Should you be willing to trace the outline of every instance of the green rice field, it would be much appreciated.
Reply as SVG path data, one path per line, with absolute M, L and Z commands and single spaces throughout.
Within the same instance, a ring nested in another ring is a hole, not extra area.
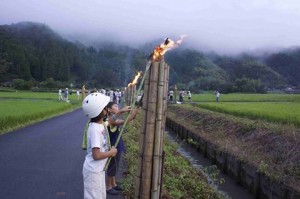
M 36 92 L 22 91 L 18 91 L 16 92 L 0 92 L 0 98 L 7 98 L 12 99 L 10 98 L 29 99 L 57 99 L 58 101 L 58 93 L 44 92 Z M 76 98 L 76 94 L 71 94 L 73 95 L 69 95 L 70 100 L 71 99 L 75 99 Z
M 229 114 L 240 117 L 244 117 L 252 119 L 256 119 L 265 120 L 271 122 L 276 122 L 284 124 L 292 124 L 300 127 L 300 94 L 221 94 L 219 104 L 215 100 L 215 95 L 212 93 L 207 93 L 205 94 L 200 94 L 192 96 L 192 101 L 199 107 L 210 110 L 223 113 Z
M 237 93 L 231 94 L 222 94 L 221 92 L 220 101 L 223 102 L 296 102 L 300 102 L 300 94 L 241 94 L 235 94 Z M 215 96 L 213 92 L 209 93 L 203 94 L 198 94 L 192 95 L 192 101 L 195 102 L 213 102 L 216 100 Z M 185 96 L 185 101 L 187 101 L 187 96 Z
M 234 115 L 240 117 L 244 117 L 252 119 L 260 119 L 272 122 L 277 122 L 285 124 L 293 124 L 300 127 L 300 102 L 221 102 L 219 103 L 201 103 L 196 106 L 206 109 L 223 113 Z
M 69 95 L 70 103 L 63 101 L 58 101 L 58 94 L 56 93 L 17 92 L 0 92 L 0 134 L 1 134 L 19 127 L 42 120 L 43 119 L 68 111 L 78 107 L 81 105 L 81 99 L 77 99 L 77 95 Z

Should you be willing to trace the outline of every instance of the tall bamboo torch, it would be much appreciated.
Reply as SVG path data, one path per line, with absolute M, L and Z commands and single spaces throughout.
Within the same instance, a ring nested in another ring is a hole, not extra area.
M 130 101 L 131 97 L 131 83 L 129 83 L 127 89 L 127 94 L 126 105 L 128 105 L 128 107 L 131 103 L 131 99 Z
M 168 38 L 153 51 L 148 62 L 137 93 L 137 97 L 140 93 L 145 80 L 142 114 L 142 123 L 139 144 L 139 155 L 137 172 L 136 177 L 136 181 L 135 198 L 139 198 L 146 199 L 150 197 L 156 199 L 160 198 L 161 191 L 161 183 L 162 179 L 161 177 L 163 165 L 162 164 L 162 156 L 163 136 L 165 124 L 165 117 L 166 108 L 168 84 L 169 67 L 164 62 L 163 56 L 167 51 L 180 45 L 185 36 L 184 34 L 176 43 Z M 116 148 L 125 128 L 129 117 L 127 117 L 124 122 L 123 126 L 117 139 L 115 145 Z M 106 170 L 111 159 L 110 157 L 106 164 L 105 168 Z M 131 106 L 133 111 L 135 105 L 134 101 Z M 132 113 L 130 112 L 128 116 Z
M 150 67 L 145 81 L 142 114 L 143 118 L 141 128 L 139 142 L 139 155 L 137 172 L 136 177 L 136 181 L 135 198 L 141 198 L 145 199 L 152 198 L 156 199 L 161 198 L 162 174 L 163 164 L 162 166 L 163 143 L 163 137 L 165 125 L 165 114 L 167 107 L 167 96 L 169 73 L 169 66 L 164 61 L 163 55 L 169 50 L 180 44 L 183 38 L 175 43 L 171 39 L 166 39 L 164 43 L 160 45 L 153 51 Z

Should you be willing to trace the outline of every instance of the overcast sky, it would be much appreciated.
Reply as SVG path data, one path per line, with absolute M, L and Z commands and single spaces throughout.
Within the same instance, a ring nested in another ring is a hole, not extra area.
M 192 44 L 197 47 L 210 49 L 219 52 L 234 52 L 259 48 L 270 47 L 281 47 L 300 46 L 300 0 L 188 0 L 151 0 L 146 1 L 138 0 L 107 0 L 0 0 L 0 25 L 15 23 L 23 21 L 32 21 L 46 24 L 55 31 L 59 33 L 63 36 L 75 36 L 79 38 L 87 37 L 92 40 L 98 38 L 112 39 L 134 45 L 156 39 L 169 37 L 174 40 L 182 34 L 188 35 L 185 42 L 189 45 Z

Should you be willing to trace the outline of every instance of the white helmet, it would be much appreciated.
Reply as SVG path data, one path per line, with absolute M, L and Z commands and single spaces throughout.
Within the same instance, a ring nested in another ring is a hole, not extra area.
M 82 104 L 83 111 L 85 115 L 89 118 L 93 118 L 99 115 L 106 106 L 110 100 L 110 97 L 107 96 L 97 92 L 89 94 L 83 101 Z

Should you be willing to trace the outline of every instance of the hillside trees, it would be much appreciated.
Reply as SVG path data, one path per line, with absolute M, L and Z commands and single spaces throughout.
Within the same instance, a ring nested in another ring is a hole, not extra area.
M 193 50 L 178 50 L 169 53 L 166 58 L 171 67 L 170 70 L 170 85 L 181 83 L 187 85 L 187 88 L 181 88 L 186 89 L 196 90 L 200 89 L 205 90 L 209 90 L 216 89 L 226 82 L 228 78 L 228 76 L 225 71 L 213 63 L 203 54 L 197 51 Z
M 258 91 L 262 92 L 264 87 L 269 88 L 283 87 L 285 84 L 285 80 L 280 74 L 273 70 L 265 64 L 262 63 L 255 58 L 245 54 L 241 56 L 237 57 L 219 56 L 212 61 L 226 71 L 229 76 L 232 88 L 226 87 L 231 92 L 235 91 L 236 92 L 258 92 Z
M 25 83 L 19 80 L 29 81 L 33 83 L 27 85 L 42 86 L 49 85 L 69 85 L 71 83 L 79 87 L 84 83 L 89 88 L 100 87 L 113 88 L 127 85 L 138 71 L 144 72 L 148 57 L 157 42 L 147 44 L 138 49 L 134 49 L 129 47 L 111 43 L 99 44 L 94 43 L 93 46 L 87 47 L 77 41 L 73 43 L 64 39 L 44 24 L 29 22 L 0 26 L 0 82 L 11 82 L 17 78 L 16 84 L 21 85 Z M 208 90 L 221 90 L 221 92 L 263 92 L 267 88 L 281 88 L 287 86 L 287 83 L 295 86 L 300 85 L 300 49 L 293 49 L 288 51 L 284 51 L 259 58 L 245 54 L 238 56 L 222 56 L 215 54 L 206 54 L 197 50 L 179 48 L 169 52 L 165 56 L 165 60 L 170 66 L 170 71 L 169 86 L 177 85 L 178 89 L 189 89 L 193 91 Z
M 288 50 L 273 54 L 265 59 L 266 64 L 268 65 L 274 70 L 286 77 L 287 82 L 291 85 L 296 86 L 300 86 L 300 49 L 296 49 L 294 50 Z

